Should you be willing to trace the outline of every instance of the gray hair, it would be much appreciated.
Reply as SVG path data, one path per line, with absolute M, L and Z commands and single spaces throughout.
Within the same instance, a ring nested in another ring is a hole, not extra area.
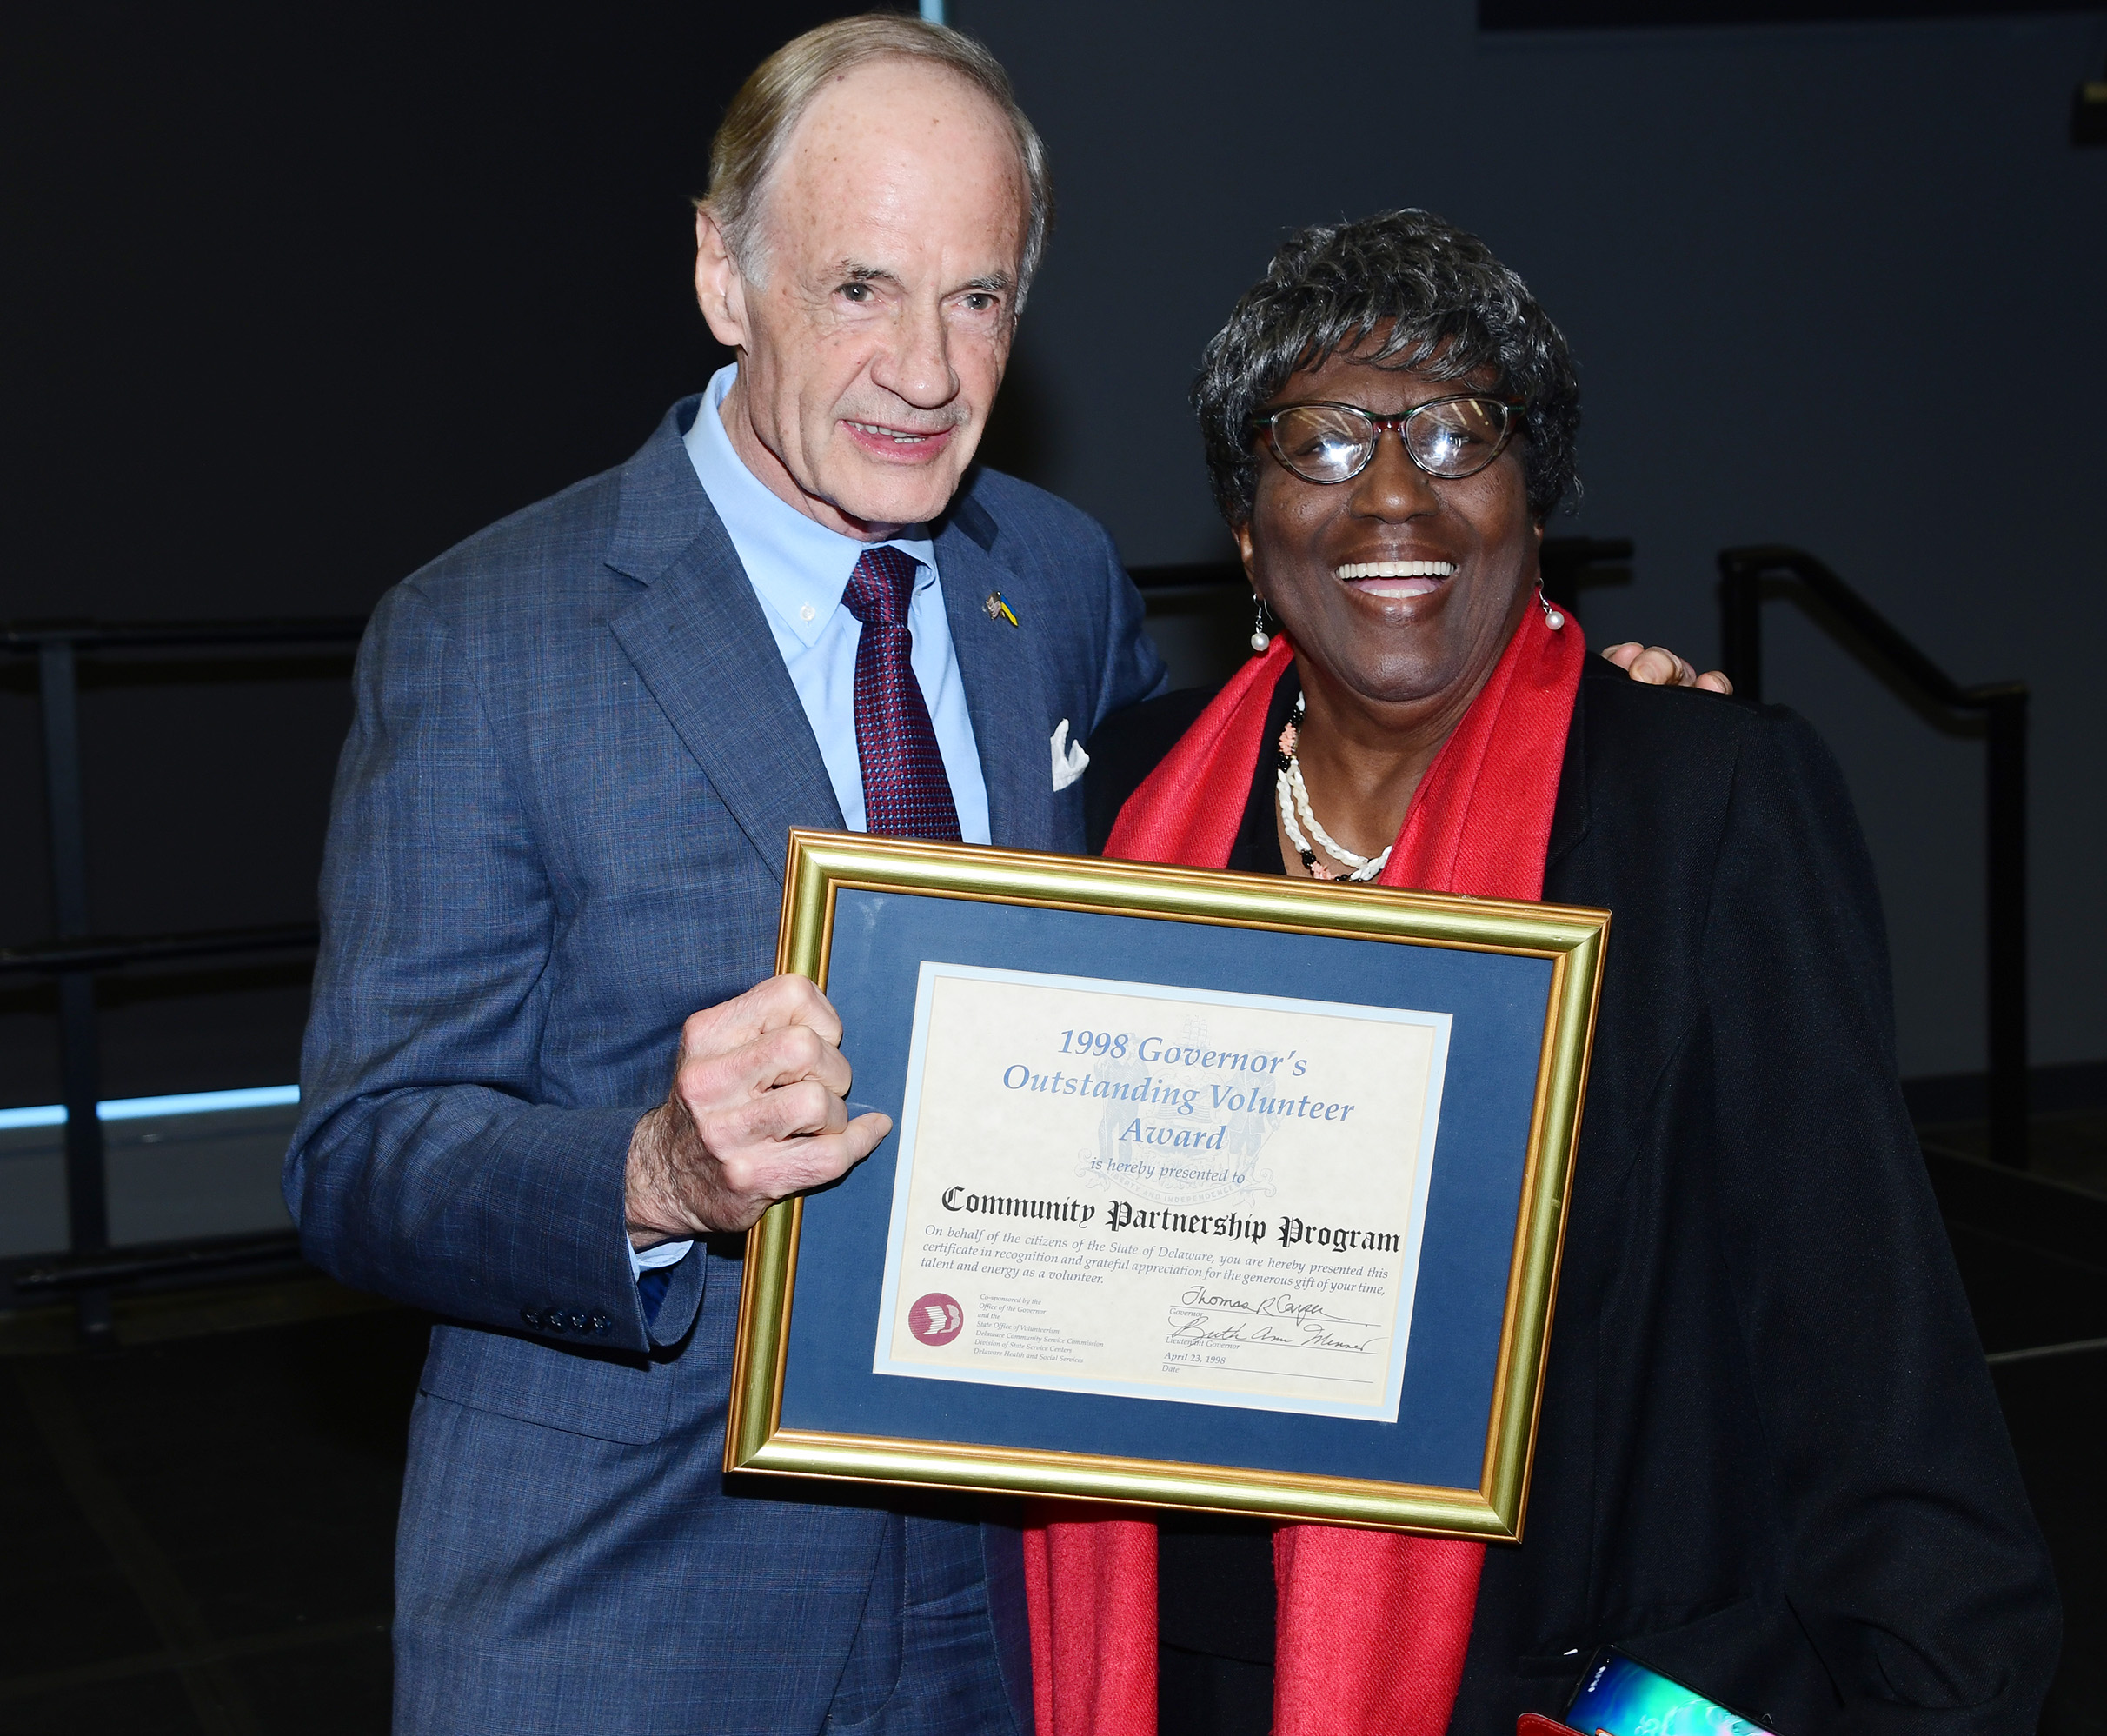
M 1286 241 L 1207 346 L 1194 391 L 1211 484 L 1218 506 L 1233 528 L 1249 522 L 1260 461 L 1251 424 L 1296 372 L 1319 368 L 1337 352 L 1354 353 L 1381 334 L 1368 360 L 1450 381 L 1497 368 L 1497 392 L 1523 401 L 1523 464 L 1531 515 L 1541 524 L 1570 491 L 1577 496 L 1576 439 L 1579 419 L 1579 384 L 1568 345 L 1517 274 L 1499 263 L 1483 242 L 1428 212 L 1409 209 L 1382 212 L 1352 223 L 1306 227 Z
M 714 216 L 741 273 L 755 278 L 761 255 L 759 233 L 766 187 L 796 125 L 828 81 L 858 67 L 885 59 L 910 59 L 946 69 L 986 96 L 1006 119 L 1018 149 L 1030 207 L 1012 312 L 1020 311 L 1051 227 L 1053 200 L 1044 146 L 1018 103 L 1004 68 L 982 45 L 958 31 L 912 17 L 883 12 L 843 17 L 806 32 L 774 52 L 752 73 L 734 96 L 712 142 L 709 191 L 694 203 Z

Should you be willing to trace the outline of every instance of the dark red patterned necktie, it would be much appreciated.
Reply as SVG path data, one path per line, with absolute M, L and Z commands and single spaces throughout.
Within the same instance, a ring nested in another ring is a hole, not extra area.
M 961 837 L 954 801 L 922 691 L 911 665 L 912 635 L 907 622 L 918 565 L 913 557 L 894 547 L 868 548 L 857 561 L 843 597 L 844 605 L 862 624 L 855 662 L 854 711 L 867 831 L 874 835 L 956 841 Z

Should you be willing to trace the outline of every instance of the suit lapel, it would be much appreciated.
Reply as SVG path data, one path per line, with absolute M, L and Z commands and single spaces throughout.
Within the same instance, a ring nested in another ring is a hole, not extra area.
M 695 401 L 679 405 L 624 471 L 620 519 L 606 562 L 643 588 L 611 617 L 611 629 L 648 689 L 744 834 L 780 881 L 788 830 L 794 826 L 841 828 L 841 815 L 809 725 L 761 609 L 725 530 L 696 478 L 679 436 Z
M 995 527 L 976 503 L 963 500 L 936 542 L 937 563 L 947 612 L 988 797 L 991 836 L 994 845 L 1014 848 L 1050 850 L 1054 841 L 1050 738 L 1057 720 L 1047 717 L 1039 636 L 1054 625 L 1033 587 L 987 552 Z M 985 600 L 996 590 L 1003 593 L 1021 624 L 987 615 Z M 1072 719 L 1071 734 L 1080 736 L 1082 729 Z

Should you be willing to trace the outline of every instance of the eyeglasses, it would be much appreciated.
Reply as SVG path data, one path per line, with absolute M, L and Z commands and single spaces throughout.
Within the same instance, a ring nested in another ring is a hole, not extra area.
M 1372 462 L 1380 433 L 1395 428 L 1412 463 L 1429 476 L 1458 481 L 1482 471 L 1498 457 L 1518 428 L 1520 402 L 1466 394 L 1431 400 L 1399 416 L 1379 416 L 1355 405 L 1320 402 L 1291 405 L 1254 418 L 1253 431 L 1264 434 L 1274 456 L 1291 473 L 1318 485 L 1340 483 L 1358 476 Z

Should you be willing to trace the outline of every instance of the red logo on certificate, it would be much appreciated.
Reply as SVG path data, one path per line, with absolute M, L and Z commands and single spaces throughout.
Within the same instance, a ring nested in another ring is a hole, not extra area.
M 934 1347 L 950 1344 L 962 1330 L 965 1314 L 954 1298 L 941 1293 L 931 1293 L 918 1299 L 912 1306 L 908 1318 L 909 1329 L 920 1342 Z

